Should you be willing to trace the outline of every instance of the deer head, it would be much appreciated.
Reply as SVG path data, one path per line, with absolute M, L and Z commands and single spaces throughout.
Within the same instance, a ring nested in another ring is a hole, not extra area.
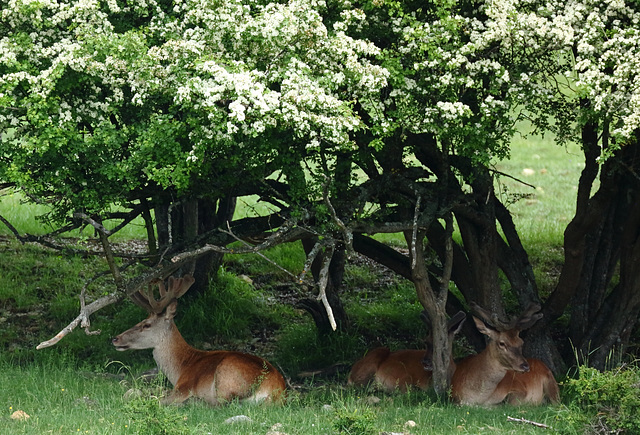
M 168 289 L 166 289 L 163 282 L 159 280 L 152 282 L 145 291 L 139 291 L 131 295 L 132 301 L 149 312 L 149 316 L 144 320 L 116 337 L 112 341 L 117 351 L 124 351 L 130 349 L 141 349 L 154 348 L 164 341 L 172 333 L 175 326 L 173 319 L 176 313 L 177 305 L 177 299 L 183 295 L 195 281 L 190 274 L 180 278 L 169 277 L 168 284 Z M 152 285 L 158 285 L 159 299 L 155 298 Z
M 528 372 L 530 368 L 529 364 L 522 354 L 523 341 L 519 335 L 521 331 L 529 328 L 539 320 L 542 316 L 540 312 L 540 305 L 536 304 L 530 305 L 519 317 L 515 318 L 508 322 L 501 321 L 496 314 L 489 312 L 472 301 L 471 308 L 474 313 L 473 319 L 478 330 L 488 338 L 487 350 L 495 363 L 509 370 L 520 372 Z

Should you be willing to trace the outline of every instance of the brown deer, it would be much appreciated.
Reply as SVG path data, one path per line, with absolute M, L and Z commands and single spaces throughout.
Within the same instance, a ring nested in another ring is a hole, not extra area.
M 112 342 L 117 351 L 152 348 L 154 358 L 160 371 L 164 373 L 174 388 L 168 396 L 162 399 L 162 404 L 179 404 L 193 396 L 204 400 L 212 405 L 217 405 L 233 399 L 274 402 L 284 399 L 286 385 L 282 375 L 267 361 L 254 355 L 232 351 L 204 351 L 198 350 L 187 344 L 178 330 L 174 322 L 177 306 L 176 299 L 183 295 L 195 281 L 191 275 L 176 279 L 169 276 L 167 291 L 162 281 L 155 281 L 159 289 L 159 299 L 155 300 L 151 284 L 145 293 L 140 291 L 132 295 L 133 301 L 148 311 L 149 315 L 146 319 L 114 338 Z
M 488 338 L 487 346 L 481 353 L 470 356 L 458 362 L 452 379 L 452 396 L 455 401 L 462 404 L 489 405 L 500 403 L 506 400 L 515 404 L 521 403 L 540 404 L 546 397 L 555 404 L 559 401 L 558 386 L 550 370 L 542 361 L 535 359 L 526 359 L 522 354 L 523 341 L 518 333 L 530 327 L 543 316 L 538 305 L 532 305 L 518 318 L 509 323 L 502 322 L 486 310 L 472 303 L 472 309 L 483 318 L 472 317 L 479 331 Z
M 372 383 L 386 392 L 390 393 L 396 390 L 405 393 L 410 387 L 425 390 L 430 389 L 432 377 L 431 357 L 432 351 L 432 345 L 430 337 L 426 341 L 427 350 L 400 350 L 392 352 L 386 347 L 372 349 L 360 360 L 354 364 L 348 378 L 348 385 L 365 386 Z M 448 332 L 451 341 L 460 329 L 465 319 L 465 312 L 459 312 L 448 321 Z M 455 367 L 452 359 L 450 370 L 452 374 Z M 423 320 L 429 325 L 428 319 L 425 320 L 427 314 L 423 313 Z
M 541 405 L 547 398 L 551 403 L 556 404 L 560 401 L 558 385 L 550 369 L 541 360 L 533 358 L 526 358 L 530 368 L 528 372 L 517 372 L 509 370 L 497 387 L 492 396 L 495 400 L 499 400 L 502 396 L 509 403 L 515 405 L 524 404 Z

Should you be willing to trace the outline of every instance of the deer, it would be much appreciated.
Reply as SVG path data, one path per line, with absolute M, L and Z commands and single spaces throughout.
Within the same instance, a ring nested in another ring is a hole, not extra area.
M 254 355 L 235 351 L 216 350 L 212 351 L 203 351 L 190 346 L 183 338 L 174 322 L 177 309 L 177 301 L 191 286 L 195 280 L 190 274 L 180 278 L 168 277 L 168 290 L 161 280 L 156 280 L 149 285 L 146 292 L 140 290 L 131 295 L 132 301 L 149 313 L 147 318 L 114 338 L 112 343 L 117 351 L 125 351 L 131 349 L 153 349 L 153 356 L 160 370 L 174 387 L 168 395 L 160 400 L 163 405 L 180 405 L 191 397 L 199 398 L 214 406 L 220 405 L 235 399 L 252 402 L 281 402 L 285 396 L 285 381 L 282 375 L 266 360 Z M 158 286 L 159 298 L 156 299 L 152 288 L 153 284 Z
M 348 380 L 348 385 L 357 386 L 366 386 L 372 383 L 387 393 L 398 391 L 405 393 L 411 388 L 417 388 L 421 390 L 427 390 L 431 387 L 432 375 L 432 341 L 429 336 L 426 341 L 426 350 L 417 350 L 405 349 L 392 352 L 386 347 L 381 347 L 370 350 L 365 356 L 353 365 Z M 451 341 L 455 335 L 460 330 L 465 319 L 465 313 L 460 311 L 448 321 L 448 334 Z M 449 370 L 451 375 L 455 366 L 452 358 Z M 424 311 L 422 316 L 426 323 L 430 324 Z
M 503 322 L 479 305 L 471 303 L 472 310 L 479 314 L 481 318 L 473 316 L 474 322 L 479 331 L 487 337 L 487 345 L 482 352 L 465 358 L 457 363 L 452 380 L 451 394 L 454 401 L 461 404 L 489 406 L 506 401 L 513 404 L 541 404 L 546 397 L 553 403 L 559 403 L 559 391 L 557 383 L 550 370 L 541 360 L 532 358 L 526 359 L 522 353 L 523 340 L 519 335 L 521 331 L 531 327 L 542 317 L 539 304 L 531 304 L 520 317 L 508 323 Z

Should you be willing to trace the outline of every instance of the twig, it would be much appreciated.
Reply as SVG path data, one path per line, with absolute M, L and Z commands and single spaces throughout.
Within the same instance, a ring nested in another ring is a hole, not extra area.
M 88 326 L 89 316 L 95 312 L 107 306 L 120 301 L 125 296 L 121 293 L 117 292 L 100 298 L 88 305 L 82 307 L 79 315 L 68 325 L 55 336 L 51 339 L 41 343 L 35 348 L 38 350 L 55 345 L 58 342 L 72 331 L 80 324 Z
M 417 242 L 418 224 L 418 220 L 421 200 L 421 196 L 417 195 L 412 228 L 412 234 L 411 251 L 412 263 L 411 265 L 412 269 L 416 269 L 417 255 L 416 246 Z
M 336 211 L 329 197 L 329 177 L 325 176 L 326 181 L 323 187 L 323 199 L 331 214 L 332 218 L 343 234 L 345 246 L 349 257 L 353 257 L 355 253 L 353 246 L 353 234 L 352 230 L 347 227 L 344 223 L 338 216 Z
M 326 243 L 326 239 L 319 239 L 314 245 L 307 255 L 307 259 L 305 262 L 303 269 L 298 278 L 298 282 L 303 282 L 304 276 L 308 273 L 311 268 L 313 263 L 315 260 L 321 249 Z
M 332 309 L 328 301 L 326 293 L 326 289 L 328 282 L 330 265 L 335 247 L 333 243 L 328 246 L 323 259 L 322 267 L 319 274 L 319 280 L 318 284 L 319 288 L 319 293 L 318 300 L 321 300 L 325 308 L 331 326 L 333 331 L 337 330 L 337 326 Z
M 493 169 L 490 168 L 489 170 L 501 176 L 503 176 L 511 179 L 519 183 L 531 188 L 536 189 L 536 186 L 535 186 L 506 173 Z
M 507 421 L 522 423 L 530 424 L 540 428 L 551 429 L 551 426 L 529 420 L 522 418 L 515 418 L 508 416 L 507 417 Z

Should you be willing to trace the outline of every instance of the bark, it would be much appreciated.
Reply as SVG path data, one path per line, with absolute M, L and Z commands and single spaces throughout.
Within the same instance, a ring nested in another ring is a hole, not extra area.
M 410 253 L 411 276 L 419 300 L 431 320 L 431 330 L 433 342 L 433 370 L 432 381 L 434 390 L 438 396 L 443 397 L 448 393 L 450 382 L 448 369 L 452 352 L 452 341 L 448 339 L 446 305 L 448 289 L 438 288 L 434 290 L 432 286 L 424 254 L 424 239 L 427 231 L 408 232 L 407 230 L 404 234 Z M 448 285 L 448 277 L 444 276 L 442 284 Z M 452 250 L 449 257 L 449 262 L 452 262 Z
M 226 228 L 228 222 L 232 221 L 236 205 L 236 201 L 235 197 L 228 196 L 221 198 L 217 201 L 209 199 L 200 199 L 197 204 L 198 208 L 198 235 L 206 234 L 212 231 L 216 228 Z M 224 254 L 216 252 L 209 252 L 197 258 L 193 275 L 196 281 L 190 290 L 191 295 L 200 294 L 208 290 L 210 278 L 216 274 L 223 261 Z
M 640 166 L 638 142 L 626 146 L 612 157 L 602 169 L 600 189 L 594 197 L 598 196 L 600 202 L 606 204 L 606 213 L 601 214 L 596 230 L 587 235 L 583 271 L 581 275 L 580 290 L 573 299 L 571 324 L 575 325 L 570 332 L 580 363 L 586 363 L 599 369 L 604 369 L 612 363 L 611 359 L 615 354 L 624 353 L 632 330 L 636 324 L 640 308 L 640 270 L 637 266 L 640 262 L 640 178 L 637 171 Z M 620 279 L 616 285 L 611 284 L 618 274 Z
M 473 301 L 495 313 L 503 319 L 505 315 L 498 275 L 498 246 L 499 236 L 496 229 L 496 218 L 492 178 L 486 173 L 478 175 L 473 183 L 473 194 L 472 201 L 467 204 L 459 205 L 454 207 L 454 212 L 459 227 L 470 268 L 469 273 L 474 284 L 471 294 L 465 295 L 467 302 Z

